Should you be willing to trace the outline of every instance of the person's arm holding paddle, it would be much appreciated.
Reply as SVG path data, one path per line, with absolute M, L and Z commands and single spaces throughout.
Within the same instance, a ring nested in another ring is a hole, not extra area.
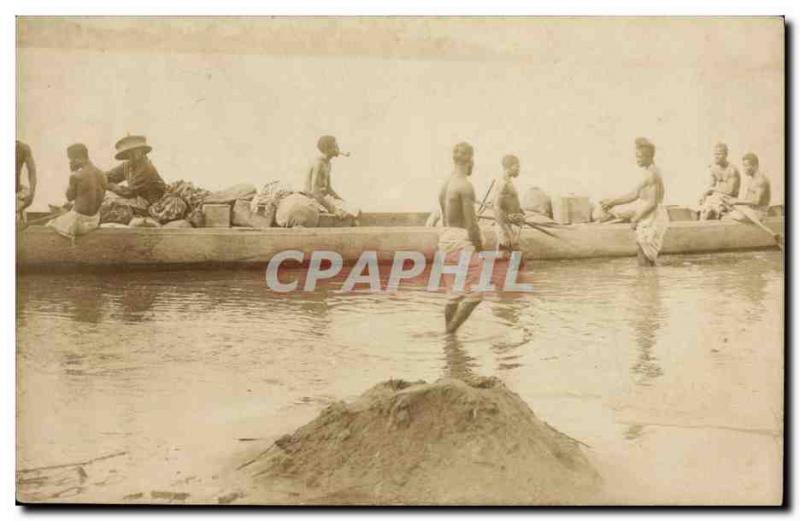
M 752 153 L 747 153 L 743 158 L 743 166 L 745 175 L 749 178 L 749 184 L 743 198 L 730 198 L 728 202 L 731 210 L 724 218 L 752 224 L 772 236 L 779 248 L 784 249 L 784 240 L 782 235 L 773 231 L 761 222 L 767 211 L 771 196 L 769 180 L 759 170 L 759 164 L 758 157 Z

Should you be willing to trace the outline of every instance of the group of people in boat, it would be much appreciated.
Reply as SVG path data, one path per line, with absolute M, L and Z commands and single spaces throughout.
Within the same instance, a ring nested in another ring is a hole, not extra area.
M 465 252 L 469 258 L 469 270 L 463 290 L 452 292 L 445 311 L 446 329 L 454 332 L 469 316 L 482 299 L 482 291 L 476 291 L 483 263 L 484 240 L 479 223 L 484 208 L 491 208 L 497 237 L 496 250 L 500 258 L 510 258 L 519 248 L 519 236 L 523 225 L 528 224 L 515 183 L 521 169 L 519 157 L 508 154 L 501 159 L 502 175 L 493 182 L 483 201 L 478 202 L 470 178 L 474 165 L 474 148 L 468 142 L 455 144 L 452 157 L 453 171 L 440 190 L 437 210 L 428 224 L 444 226 L 439 235 L 439 250 L 457 263 Z M 72 238 L 92 231 L 100 226 L 100 209 L 108 191 L 121 198 L 143 200 L 145 205 L 157 205 L 165 197 L 166 185 L 148 156 L 152 149 L 143 136 L 126 136 L 116 143 L 115 159 L 123 162 L 105 173 L 92 163 L 86 145 L 78 143 L 67 147 L 70 174 L 66 195 L 69 209 L 47 223 L 61 235 Z M 604 212 L 629 223 L 635 234 L 640 265 L 653 266 L 661 250 L 669 219 L 664 203 L 665 187 L 661 171 L 655 162 L 656 146 L 648 139 L 640 137 L 634 141 L 635 159 L 642 175 L 631 191 L 618 197 L 601 200 L 598 207 Z M 770 183 L 759 169 L 758 157 L 750 152 L 742 157 L 742 170 L 749 181 L 743 189 L 739 169 L 728 161 L 728 148 L 723 142 L 714 146 L 714 162 L 709 168 L 710 182 L 701 199 L 698 211 L 700 219 L 731 219 L 747 222 L 760 221 L 766 215 L 770 200 Z M 331 160 L 342 155 L 335 136 L 326 135 L 319 138 L 317 148 L 319 152 L 305 173 L 304 189 L 295 195 L 312 201 L 332 214 L 349 218 L 357 225 L 360 211 L 351 207 L 332 187 Z M 33 201 L 37 184 L 35 163 L 29 145 L 16 141 L 17 217 L 24 220 L 24 211 Z M 297 225 L 303 219 L 290 217 L 278 219 L 287 226 Z M 21 185 L 22 168 L 27 169 L 29 185 Z M 495 191 L 491 201 L 486 201 L 493 187 Z
M 68 202 L 64 212 L 50 221 L 48 225 L 64 236 L 72 238 L 88 233 L 100 226 L 100 208 L 108 191 L 124 199 L 140 198 L 152 205 L 164 196 L 166 185 L 147 155 L 152 150 L 143 136 L 127 136 L 117 141 L 115 159 L 123 161 L 107 173 L 96 167 L 90 158 L 88 148 L 82 143 L 71 144 L 66 150 L 70 173 L 66 197 Z M 27 144 L 16 141 L 17 162 L 17 222 L 25 222 L 25 209 L 32 203 L 36 185 L 36 171 L 31 150 Z M 22 185 L 20 181 L 23 167 L 28 169 L 29 187 Z
M 445 325 L 447 333 L 456 331 L 482 301 L 483 290 L 480 285 L 481 271 L 484 261 L 480 254 L 484 249 L 484 241 L 478 221 L 477 203 L 474 189 L 469 179 L 474 166 L 474 149 L 469 143 L 461 142 L 453 148 L 453 171 L 439 193 L 441 222 L 444 228 L 439 235 L 438 249 L 445 254 L 445 258 L 456 262 L 465 254 L 470 257 L 465 284 L 457 291 L 450 291 L 445 310 Z M 654 162 L 655 146 L 646 138 L 638 138 L 635 142 L 637 164 L 642 169 L 642 178 L 631 192 L 620 197 L 602 200 L 600 204 L 606 212 L 621 204 L 638 202 L 638 209 L 630 218 L 631 226 L 635 230 L 640 264 L 653 265 L 660 250 L 669 219 L 663 206 L 664 184 L 660 171 Z M 526 219 L 514 181 L 520 174 L 520 161 L 515 155 L 507 155 L 502 158 L 503 175 L 498 180 L 492 204 L 498 239 L 497 248 L 506 259 L 519 249 L 519 232 Z
M 765 216 L 770 203 L 771 194 L 769 180 L 759 169 L 759 158 L 753 153 L 746 153 L 742 158 L 742 169 L 748 181 L 745 187 L 742 182 L 742 178 L 738 168 L 728 160 L 728 146 L 724 143 L 717 143 L 714 148 L 714 161 L 709 167 L 709 183 L 699 202 L 699 218 L 703 220 L 718 219 L 746 221 L 747 217 L 741 212 L 741 204 L 745 204 L 761 218 Z
M 147 154 L 152 150 L 144 136 L 129 136 L 122 137 L 116 144 L 115 159 L 123 162 L 104 173 L 91 162 L 87 147 L 79 143 L 68 146 L 67 153 L 71 173 L 67 193 L 70 210 L 54 219 L 48 224 L 63 235 L 71 237 L 87 233 L 100 225 L 99 210 L 107 191 L 122 199 L 135 199 L 145 206 L 157 204 L 164 196 L 167 186 Z M 702 195 L 696 210 L 700 219 L 731 219 L 747 222 L 756 214 L 760 219 L 765 216 L 770 202 L 770 181 L 759 169 L 759 158 L 751 152 L 742 157 L 742 169 L 749 182 L 743 183 L 739 168 L 728 160 L 728 146 L 723 142 L 714 146 L 714 161 L 709 167 L 709 185 Z M 599 209 L 610 217 L 629 222 L 637 232 L 642 264 L 652 263 L 658 254 L 668 218 L 663 207 L 664 186 L 660 171 L 654 162 L 655 147 L 648 139 L 638 138 L 635 142 L 636 160 L 643 173 L 642 179 L 632 191 L 619 197 L 600 201 Z M 491 202 L 482 201 L 479 209 L 492 208 L 497 229 L 499 249 L 507 253 L 516 249 L 520 230 L 525 218 L 514 181 L 520 174 L 520 161 L 515 155 L 506 155 L 502 160 L 502 176 L 493 182 L 494 196 Z M 360 211 L 345 201 L 332 187 L 331 161 L 342 154 L 335 136 L 326 135 L 319 138 L 317 145 L 318 153 L 305 173 L 304 186 L 298 195 L 312 200 L 324 211 L 342 217 L 348 217 L 357 225 Z M 37 181 L 36 168 L 31 148 L 27 144 L 16 141 L 16 172 L 17 214 L 20 220 L 35 197 Z M 454 149 L 455 168 L 466 176 L 471 173 L 474 153 L 469 143 L 459 143 Z M 432 220 L 450 226 L 442 201 Z M 289 216 L 281 220 L 285 226 L 302 225 L 302 219 Z M 21 178 L 23 169 L 27 169 L 28 185 L 22 185 Z M 469 220 L 469 214 L 460 218 Z
M 180 199 L 164 181 L 148 155 L 152 150 L 145 137 L 128 135 L 116 142 L 115 159 L 122 161 L 119 165 L 105 172 L 97 168 L 90 159 L 88 148 L 80 142 L 67 147 L 70 176 L 66 193 L 67 205 L 55 209 L 57 214 L 46 224 L 65 237 L 73 239 L 100 227 L 103 205 L 110 198 L 135 208 L 143 215 L 154 214 L 152 210 L 168 208 L 167 199 Z M 331 180 L 331 160 L 342 154 L 335 137 L 326 135 L 319 138 L 317 145 L 319 154 L 315 156 L 305 174 L 303 189 L 293 194 L 296 199 L 288 201 L 278 219 L 280 225 L 289 227 L 307 225 L 308 220 L 303 218 L 303 211 L 311 204 L 315 217 L 318 209 L 356 224 L 361 211 L 349 204 L 334 190 Z M 36 169 L 31 149 L 27 144 L 16 141 L 17 223 L 23 226 L 25 222 L 25 211 L 33 201 L 36 188 Z M 27 169 L 29 182 L 27 186 L 21 183 L 23 169 Z M 183 217 L 185 211 L 174 214 Z
M 479 214 L 484 205 L 477 202 L 474 189 L 469 179 L 473 168 L 474 148 L 468 143 L 458 143 L 453 150 L 453 171 L 439 193 L 439 213 L 444 230 L 440 234 L 438 249 L 454 262 L 466 251 L 470 256 L 466 283 L 461 291 L 452 292 L 445 309 L 445 324 L 447 332 L 453 332 L 460 327 L 482 300 L 480 277 L 483 260 L 479 254 L 484 248 L 484 241 L 478 222 Z M 664 205 L 665 187 L 661 172 L 655 161 L 656 146 L 646 138 L 640 137 L 634 141 L 636 163 L 642 175 L 631 191 L 620 196 L 601 200 L 599 206 L 603 212 L 629 223 L 635 234 L 638 261 L 641 266 L 654 266 L 661 249 L 669 223 L 669 216 Z M 758 222 L 766 216 L 770 200 L 770 183 L 760 170 L 758 158 L 754 153 L 747 153 L 742 157 L 744 174 L 749 178 L 746 188 L 741 189 L 738 169 L 727 162 L 727 146 L 719 143 L 715 148 L 715 162 L 710 169 L 711 183 L 701 199 L 700 219 L 732 219 L 743 222 Z M 520 175 L 520 161 L 515 155 L 507 155 L 502 158 L 503 175 L 498 179 L 492 204 L 497 235 L 497 247 L 507 259 L 512 252 L 519 250 L 519 232 L 526 219 L 514 181 Z M 628 208 L 618 211 L 625 204 Z

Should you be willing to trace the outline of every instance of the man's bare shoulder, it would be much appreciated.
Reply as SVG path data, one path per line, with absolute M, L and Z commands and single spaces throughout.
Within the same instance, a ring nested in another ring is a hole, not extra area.
M 315 168 L 322 168 L 328 166 L 329 164 L 328 160 L 322 156 L 314 156 L 311 161 L 311 166 Z
M 653 185 L 661 182 L 662 177 L 660 169 L 654 164 L 644 169 L 645 171 L 643 182 L 644 185 Z
M 468 179 L 461 177 L 453 177 L 448 181 L 447 190 L 450 193 L 457 194 L 463 196 L 470 196 L 474 197 L 474 189 L 471 183 Z
M 86 164 L 79 169 L 73 176 L 81 180 L 94 180 L 99 177 L 105 178 L 105 173 L 98 168 L 92 164 Z
M 515 188 L 511 179 L 508 179 L 503 176 L 497 178 L 496 182 L 498 191 L 501 192 L 507 193 L 511 192 L 515 190 Z

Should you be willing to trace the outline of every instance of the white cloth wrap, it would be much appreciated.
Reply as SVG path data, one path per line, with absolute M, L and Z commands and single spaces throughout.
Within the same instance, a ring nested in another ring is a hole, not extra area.
M 70 211 L 60 216 L 53 219 L 47 223 L 48 227 L 52 228 L 61 235 L 68 238 L 74 238 L 78 236 L 87 234 L 99 227 L 100 223 L 100 214 L 99 212 L 93 216 L 87 216 L 79 213 L 74 210 Z
M 662 205 L 658 205 L 651 213 L 638 222 L 635 230 L 637 243 L 647 258 L 654 262 L 657 258 L 662 248 L 664 237 L 669 226 L 669 218 L 666 210 Z

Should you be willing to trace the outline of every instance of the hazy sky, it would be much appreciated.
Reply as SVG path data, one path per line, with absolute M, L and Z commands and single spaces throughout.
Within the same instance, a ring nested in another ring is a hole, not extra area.
M 522 160 L 521 186 L 539 185 L 552 195 L 573 193 L 597 199 L 630 189 L 639 177 L 633 162 L 633 138 L 645 135 L 657 145 L 656 161 L 664 171 L 668 203 L 694 203 L 704 184 L 714 142 L 727 141 L 736 164 L 747 150 L 756 152 L 773 184 L 773 198 L 783 201 L 784 122 L 783 27 L 782 19 L 571 19 L 567 18 L 327 19 L 74 19 L 22 18 L 18 23 L 18 138 L 32 145 L 41 179 L 34 208 L 62 201 L 68 175 L 65 147 L 75 141 L 85 142 L 95 163 L 104 170 L 115 165 L 113 143 L 127 133 L 144 133 L 154 148 L 151 157 L 167 182 L 183 178 L 213 190 L 240 182 L 263 183 L 277 178 L 297 185 L 322 133 L 332 133 L 352 156 L 334 161 L 333 180 L 337 192 L 368 210 L 428 210 L 440 184 L 450 171 L 451 146 L 464 139 L 476 148 L 475 186 L 482 195 L 506 153 L 516 153 Z

